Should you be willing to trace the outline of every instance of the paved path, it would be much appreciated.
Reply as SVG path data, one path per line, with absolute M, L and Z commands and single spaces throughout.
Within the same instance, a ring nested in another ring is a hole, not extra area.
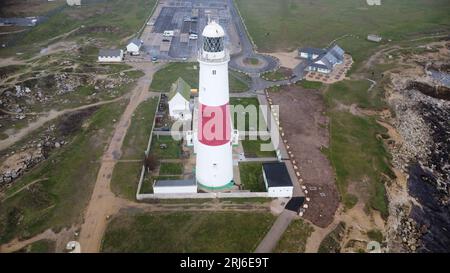
M 296 216 L 295 212 L 284 210 L 276 220 L 271 228 L 255 250 L 255 253 L 270 253 L 276 246 L 281 237 L 291 222 Z
M 115 214 L 123 206 L 124 200 L 118 198 L 110 191 L 110 183 L 113 170 L 115 165 L 120 158 L 122 145 L 132 118 L 133 113 L 139 104 L 150 97 L 159 95 L 159 93 L 150 93 L 148 90 L 150 82 L 148 79 L 152 78 L 153 74 L 159 67 L 159 65 L 145 64 L 144 71 L 146 75 L 139 80 L 137 85 L 131 92 L 131 98 L 115 129 L 113 136 L 107 150 L 103 156 L 102 161 L 93 193 L 85 214 L 84 221 L 82 226 L 79 240 L 82 252 L 99 252 L 102 238 L 107 225 L 107 216 Z

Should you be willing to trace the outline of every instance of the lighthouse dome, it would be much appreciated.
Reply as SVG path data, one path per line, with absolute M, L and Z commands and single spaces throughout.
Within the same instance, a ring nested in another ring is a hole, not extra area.
M 211 21 L 211 22 L 207 24 L 202 33 L 202 34 L 204 37 L 215 38 L 223 37 L 225 36 L 225 32 L 223 28 L 216 22 L 215 21 Z

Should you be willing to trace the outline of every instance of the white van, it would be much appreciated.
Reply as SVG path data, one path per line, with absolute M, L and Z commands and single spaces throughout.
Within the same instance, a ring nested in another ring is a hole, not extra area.
M 174 36 L 174 31 L 172 30 L 166 30 L 165 32 L 164 30 L 163 36 L 167 37 L 171 37 Z

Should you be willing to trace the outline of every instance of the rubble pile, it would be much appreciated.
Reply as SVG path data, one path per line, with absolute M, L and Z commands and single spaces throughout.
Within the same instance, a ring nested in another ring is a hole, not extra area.
M 28 169 L 34 166 L 44 159 L 43 148 L 42 147 L 38 148 L 31 148 L 24 151 L 18 153 L 14 153 L 5 160 L 0 167 L 0 186 L 11 182 L 19 177 Z

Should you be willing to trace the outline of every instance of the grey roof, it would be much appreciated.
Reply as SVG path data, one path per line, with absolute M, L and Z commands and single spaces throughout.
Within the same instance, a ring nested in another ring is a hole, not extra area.
M 171 89 L 168 95 L 168 99 L 171 100 L 177 93 L 181 93 L 179 94 L 188 101 L 190 100 L 191 90 L 191 86 L 185 81 L 180 77 L 179 77 L 176 82 L 172 84 Z
M 342 62 L 344 58 L 344 50 L 337 45 L 334 45 L 328 49 L 323 53 L 321 54 L 315 59 L 313 61 L 309 66 L 318 68 L 327 69 L 331 70 L 335 65 Z M 323 62 L 323 64 L 318 64 L 319 60 Z
M 186 186 L 196 186 L 196 184 L 195 180 L 191 179 L 186 179 L 188 180 L 157 180 L 154 185 L 156 187 L 169 187 Z
M 313 62 L 308 65 L 311 67 L 313 67 L 318 68 L 331 70 L 332 68 L 332 67 L 329 63 L 326 65 L 315 63 Z
M 284 162 L 271 162 L 269 163 L 264 163 L 262 164 L 265 175 L 267 181 L 268 187 L 282 187 L 293 186 L 291 179 L 286 166 Z
M 340 47 L 336 44 L 335 45 L 331 47 L 328 51 L 330 53 L 336 58 L 341 61 L 343 60 L 345 51 Z
M 142 44 L 142 41 L 141 40 L 137 38 L 134 38 L 128 42 L 130 43 L 128 44 L 132 43 L 138 46 L 139 48 Z
M 305 47 L 307 48 L 301 48 L 300 47 L 299 52 L 304 52 L 310 54 L 316 54 L 318 55 L 326 53 L 326 50 L 325 49 L 317 48 Z
M 100 49 L 99 52 L 99 56 L 104 57 L 119 57 L 121 54 L 121 50 L 119 49 Z

